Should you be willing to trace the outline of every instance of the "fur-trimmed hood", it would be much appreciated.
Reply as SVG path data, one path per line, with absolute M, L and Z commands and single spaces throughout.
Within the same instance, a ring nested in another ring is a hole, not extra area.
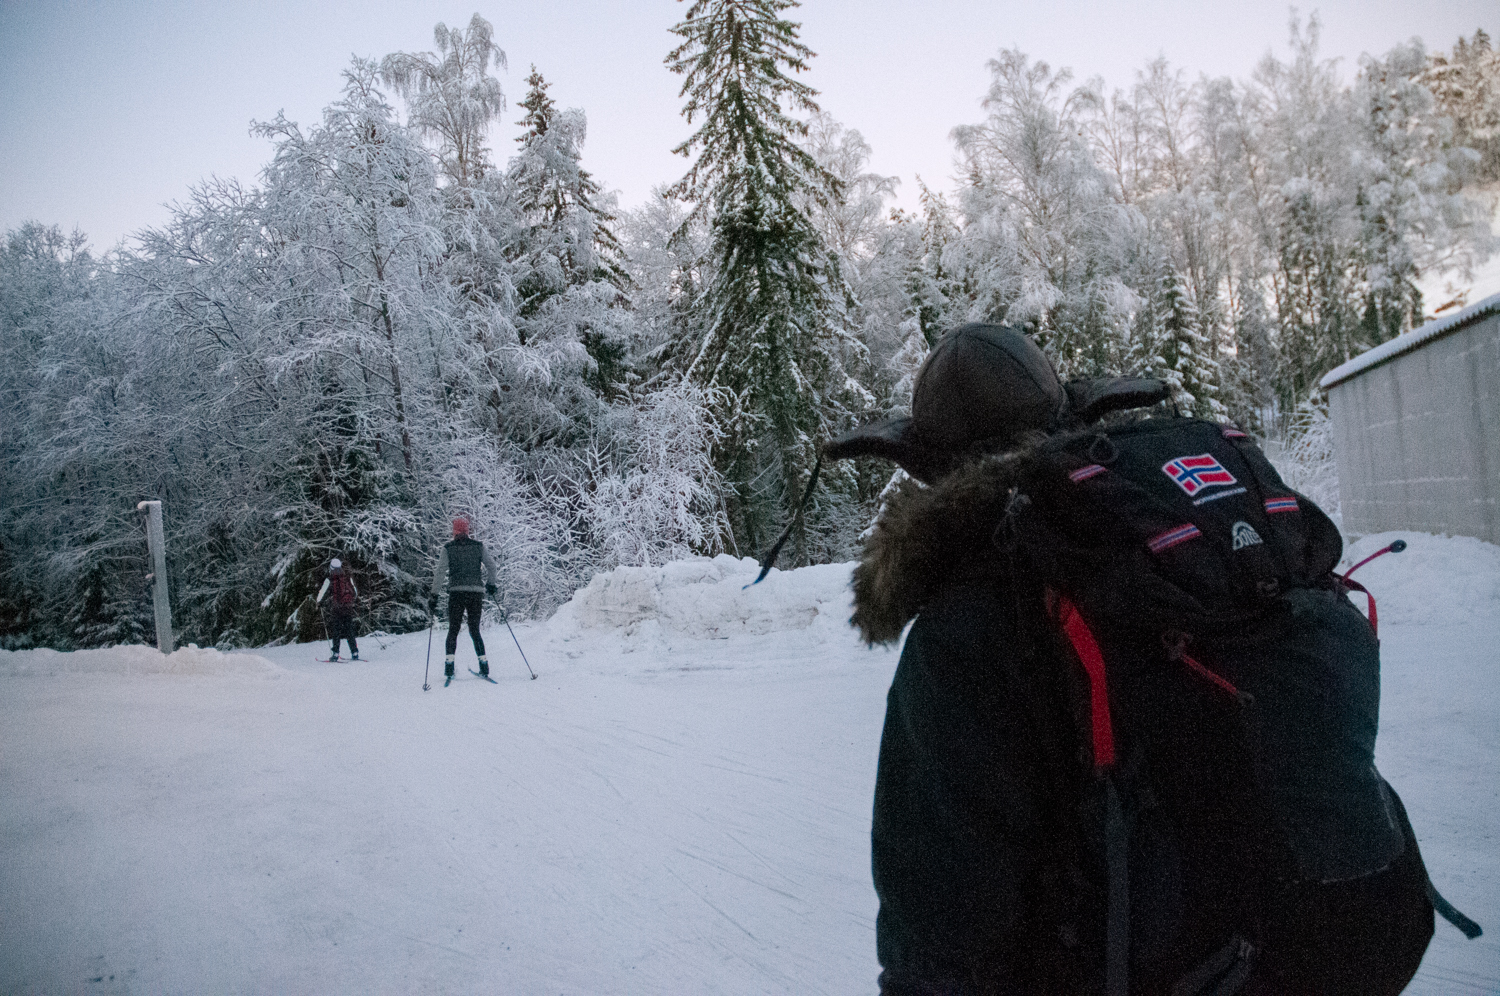
M 898 641 L 906 624 L 920 612 L 934 592 L 942 586 L 980 572 L 1004 569 L 1006 558 L 996 541 L 996 532 L 1005 516 L 1026 453 L 1019 452 L 973 460 L 928 488 L 911 479 L 902 482 L 886 502 L 853 575 L 855 612 L 851 620 L 868 644 Z

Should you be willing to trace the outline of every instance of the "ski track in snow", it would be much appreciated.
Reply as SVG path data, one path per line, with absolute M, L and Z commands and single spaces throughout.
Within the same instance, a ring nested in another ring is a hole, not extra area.
M 867 841 L 876 752 L 895 652 L 865 649 L 849 629 L 840 568 L 780 573 L 742 593 L 742 564 L 678 584 L 668 570 L 624 586 L 636 601 L 658 599 L 620 628 L 570 619 L 515 627 L 541 678 L 531 682 L 503 627 L 486 633 L 496 686 L 464 673 L 466 636 L 453 686 L 442 688 L 440 651 L 432 691 L 421 692 L 425 632 L 369 646 L 367 663 L 313 664 L 309 645 L 227 655 L 187 649 L 169 659 L 131 647 L 77 654 L 0 654 L 0 993 L 127 992 L 865 993 L 875 991 L 874 914 Z M 1380 599 L 1385 674 L 1379 764 L 1406 801 L 1436 884 L 1487 931 L 1471 943 L 1442 921 L 1411 994 L 1500 993 L 1500 548 L 1468 540 L 1391 533 L 1355 544 L 1352 558 L 1403 535 L 1412 549 L 1371 563 L 1358 576 Z M 712 613 L 730 614 L 730 638 L 702 639 Z

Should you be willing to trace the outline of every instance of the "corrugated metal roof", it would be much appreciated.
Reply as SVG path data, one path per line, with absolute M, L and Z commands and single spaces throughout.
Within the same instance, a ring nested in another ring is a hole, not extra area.
M 1495 294 L 1448 317 L 1435 320 L 1366 351 L 1332 370 L 1320 379 L 1319 386 L 1324 390 L 1395 357 L 1406 353 L 1491 313 L 1500 312 L 1500 294 Z

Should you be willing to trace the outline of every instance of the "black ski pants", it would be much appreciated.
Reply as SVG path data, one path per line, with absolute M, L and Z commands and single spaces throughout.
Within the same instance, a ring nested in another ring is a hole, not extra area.
M 327 621 L 332 655 L 338 655 L 341 640 L 347 640 L 351 656 L 359 654 L 355 636 L 355 615 L 352 607 L 342 608 L 335 606 L 329 612 Z
M 445 644 L 446 655 L 451 658 L 456 651 L 458 637 L 464 617 L 467 613 L 469 630 L 477 657 L 486 656 L 485 646 L 480 633 L 480 624 L 482 612 L 482 592 L 449 591 L 448 614 L 449 627 Z

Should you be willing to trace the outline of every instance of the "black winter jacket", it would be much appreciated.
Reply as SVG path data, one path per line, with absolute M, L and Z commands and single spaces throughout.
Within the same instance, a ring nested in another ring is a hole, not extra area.
M 872 828 L 872 867 L 878 897 L 877 944 L 886 992 L 923 992 L 937 982 L 966 993 L 1068 991 L 1073 960 L 1062 953 L 1082 929 L 1068 907 L 1074 902 L 1061 880 L 1076 873 L 1076 843 L 1063 819 L 1061 793 L 1075 776 L 1076 754 L 1060 671 L 1052 663 L 1050 646 L 1038 647 L 1025 615 L 1041 612 L 1040 602 L 989 539 L 997 521 L 993 495 L 959 480 L 937 489 L 908 488 L 888 505 L 856 576 L 856 622 L 871 641 L 891 640 L 917 609 L 890 691 L 881 747 Z
M 1058 740 L 1063 724 L 1053 684 L 1039 679 L 1017 633 L 1008 583 L 994 574 L 954 580 L 937 591 L 910 630 L 889 695 L 881 747 L 872 831 L 873 880 L 881 900 L 876 940 L 888 990 L 899 991 L 902 980 L 959 980 L 975 992 L 1033 992 L 1062 967 L 1058 879 L 1070 862 L 1070 841 L 1056 819 L 1056 780 L 1061 777 L 1059 760 L 1073 752 Z

